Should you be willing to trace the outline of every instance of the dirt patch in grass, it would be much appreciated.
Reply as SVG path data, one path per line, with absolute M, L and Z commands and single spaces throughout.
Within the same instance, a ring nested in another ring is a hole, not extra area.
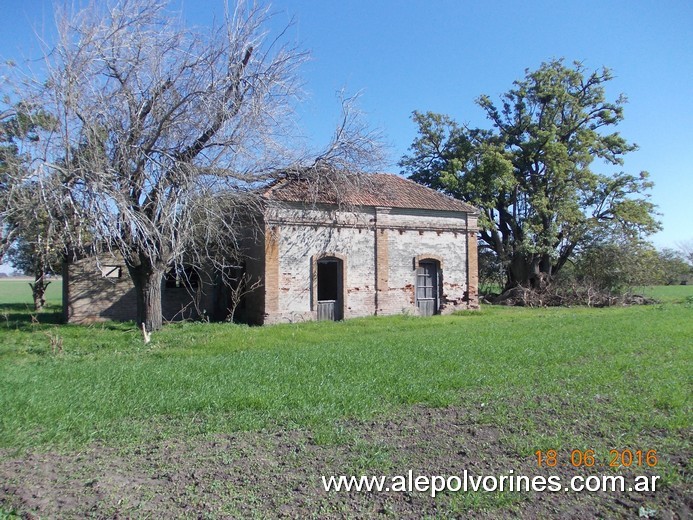
M 354 421 L 317 429 L 234 433 L 163 441 L 159 444 L 119 448 L 95 445 L 76 453 L 31 452 L 17 457 L 0 451 L 0 511 L 14 511 L 25 518 L 117 518 L 140 517 L 165 518 L 364 518 L 381 517 L 404 518 L 441 517 L 508 518 L 636 518 L 682 519 L 691 517 L 691 488 L 686 479 L 690 450 L 665 462 L 666 471 L 675 476 L 659 484 L 655 492 L 505 492 L 443 492 L 432 498 L 429 492 L 324 492 L 321 476 L 348 475 L 421 475 L 495 475 L 558 475 L 565 484 L 575 475 L 606 474 L 606 470 L 588 471 L 563 465 L 549 470 L 537 468 L 535 457 L 517 454 L 510 439 L 518 433 L 484 423 L 483 412 L 462 407 L 434 408 L 414 406 L 393 416 L 365 422 Z M 662 467 L 651 470 L 622 471 L 628 483 L 636 474 L 658 474 Z M 643 441 L 655 442 L 664 432 L 645 433 Z

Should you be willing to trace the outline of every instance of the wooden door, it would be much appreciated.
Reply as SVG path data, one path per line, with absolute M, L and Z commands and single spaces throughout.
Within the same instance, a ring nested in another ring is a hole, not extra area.
M 417 270 L 417 278 L 416 293 L 417 305 L 420 315 L 430 316 L 438 313 L 438 269 L 437 262 L 433 261 L 421 261 Z

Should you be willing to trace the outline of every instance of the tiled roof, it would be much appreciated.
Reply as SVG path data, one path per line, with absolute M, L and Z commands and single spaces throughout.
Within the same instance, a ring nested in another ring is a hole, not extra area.
M 476 213 L 479 211 L 471 205 L 414 182 L 392 174 L 370 174 L 362 176 L 362 181 L 358 183 L 337 182 L 323 185 L 330 187 L 321 189 L 305 180 L 294 178 L 286 178 L 278 181 L 267 188 L 264 195 L 266 199 L 284 202 L 334 204 L 340 203 L 358 206 L 386 207 Z

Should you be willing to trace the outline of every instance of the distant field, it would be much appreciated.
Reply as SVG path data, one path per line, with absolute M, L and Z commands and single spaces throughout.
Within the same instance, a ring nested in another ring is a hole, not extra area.
M 0 278 L 0 305 L 5 304 L 33 304 L 32 292 L 29 285 L 30 279 L 20 279 L 22 280 Z M 62 300 L 62 279 L 52 280 L 48 287 L 46 297 L 47 303 L 54 305 L 60 305 Z
M 678 303 L 682 303 L 686 301 L 686 298 L 693 298 L 693 285 L 672 285 L 670 286 L 650 286 L 637 288 L 635 292 L 638 292 L 656 299 L 662 302 Z
M 10 280 L 0 278 L 0 305 L 5 304 L 20 304 L 24 303 L 29 304 L 33 302 L 29 280 Z M 663 302 L 676 302 L 680 303 L 684 302 L 686 298 L 693 295 L 693 285 L 673 285 L 671 286 L 651 286 L 634 288 L 634 292 L 643 294 L 657 299 Z M 48 287 L 46 298 L 49 305 L 62 305 L 62 279 L 54 279 Z

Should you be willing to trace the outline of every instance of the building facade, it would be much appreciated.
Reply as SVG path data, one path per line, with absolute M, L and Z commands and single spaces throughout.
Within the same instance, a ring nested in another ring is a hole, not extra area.
M 336 192 L 310 193 L 308 183 L 297 178 L 279 180 L 264 192 L 264 211 L 258 220 L 264 231 L 247 240 L 243 251 L 245 272 L 249 283 L 257 287 L 245 296 L 235 315 L 241 320 L 253 324 L 264 324 L 324 319 L 337 320 L 363 316 L 400 314 L 429 315 L 478 308 L 477 211 L 470 205 L 394 175 L 369 175 L 366 185 L 336 186 Z M 127 277 L 127 270 L 115 260 L 109 263 L 102 259 L 97 267 L 93 259 L 81 265 L 67 266 L 65 306 L 67 321 L 84 321 L 96 319 L 134 319 L 135 306 L 118 302 L 119 297 L 135 303 L 129 278 L 118 283 L 111 279 L 108 291 L 101 289 L 88 296 L 89 277 L 108 277 L 104 265 Z M 218 309 L 204 307 L 217 305 L 218 299 L 204 298 L 194 305 L 189 302 L 193 292 L 164 288 L 162 305 L 168 318 L 188 318 L 201 311 L 209 315 L 219 315 Z M 196 287 L 196 294 L 220 293 L 218 287 Z M 95 305 L 86 300 L 98 294 L 108 300 Z M 101 278 L 99 286 L 110 282 Z
M 255 251 L 257 272 L 253 273 L 264 280 L 263 287 L 249 301 L 250 321 L 268 323 L 323 319 L 346 319 L 359 316 L 405 314 L 427 315 L 452 312 L 459 309 L 478 308 L 477 211 L 470 205 L 394 175 L 380 174 L 371 176 L 368 186 L 346 188 L 339 205 L 323 196 L 309 197 L 298 179 L 281 181 L 266 191 L 267 207 L 264 216 L 263 247 Z

